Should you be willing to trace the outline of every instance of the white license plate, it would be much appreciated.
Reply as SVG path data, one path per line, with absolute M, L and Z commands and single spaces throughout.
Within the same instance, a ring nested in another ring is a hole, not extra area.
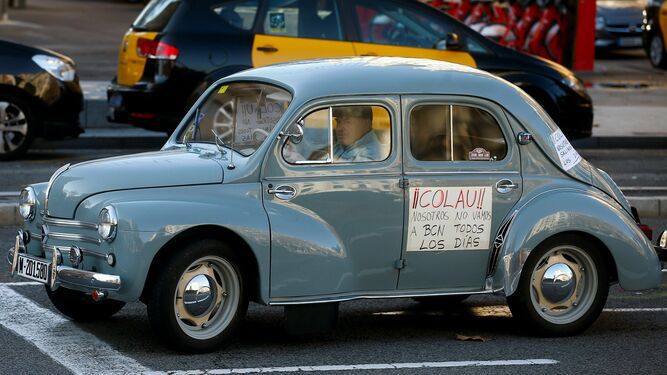
M 17 274 L 24 277 L 43 283 L 48 283 L 48 279 L 49 269 L 50 263 L 44 261 L 38 260 L 34 258 L 19 254 L 17 264 Z
M 641 37 L 622 37 L 624 38 L 619 38 L 618 42 L 619 46 L 624 47 L 638 47 L 642 45 L 642 41 Z

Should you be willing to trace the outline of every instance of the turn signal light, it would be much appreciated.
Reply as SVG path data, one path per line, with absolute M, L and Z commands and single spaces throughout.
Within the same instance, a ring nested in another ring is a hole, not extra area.
M 139 38 L 137 41 L 137 53 L 138 57 L 160 59 L 174 60 L 178 57 L 179 53 L 179 49 L 173 46 L 166 43 L 153 40 L 145 38 Z

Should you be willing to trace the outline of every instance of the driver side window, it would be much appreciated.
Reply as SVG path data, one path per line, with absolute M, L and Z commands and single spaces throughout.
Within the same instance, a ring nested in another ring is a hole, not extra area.
M 355 12 L 359 34 L 362 42 L 371 43 L 423 48 L 432 48 L 450 32 L 455 30 L 446 30 L 445 25 L 439 20 L 418 12 L 414 9 L 388 1 L 357 0 L 355 4 Z

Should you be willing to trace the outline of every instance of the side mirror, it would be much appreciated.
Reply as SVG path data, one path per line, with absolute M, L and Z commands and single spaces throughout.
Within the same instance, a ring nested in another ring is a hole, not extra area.
M 288 137 L 291 142 L 295 144 L 299 143 L 303 140 L 304 134 L 303 128 L 304 120 L 300 119 L 295 123 L 288 127 L 287 132 L 280 132 L 280 137 Z
M 451 32 L 446 35 L 444 39 L 441 40 L 436 43 L 435 48 L 439 50 L 443 50 L 456 51 L 461 50 L 460 38 L 458 34 L 454 32 Z

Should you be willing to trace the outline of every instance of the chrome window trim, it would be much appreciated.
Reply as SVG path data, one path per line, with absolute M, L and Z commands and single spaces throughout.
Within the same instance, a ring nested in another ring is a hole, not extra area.
M 51 239 L 70 240 L 75 241 L 79 241 L 93 243 L 98 245 L 101 244 L 101 240 L 98 238 L 84 235 L 76 234 L 63 233 L 53 232 L 48 232 L 48 238 Z
M 417 171 L 405 172 L 404 174 L 409 176 L 430 175 L 450 175 L 471 174 L 501 174 L 505 175 L 510 174 L 514 175 L 518 175 L 521 173 L 518 171 L 514 171 L 494 170 L 492 171 L 421 171 Z
M 319 180 L 323 179 L 330 178 L 350 179 L 350 173 L 343 174 L 320 174 L 309 176 L 299 176 L 298 178 L 300 181 L 305 180 Z M 400 172 L 392 173 L 382 173 L 365 173 L 353 174 L 354 178 L 369 178 L 371 177 L 400 178 Z M 295 177 L 291 176 L 279 176 L 277 177 L 268 177 L 264 179 L 267 181 L 294 181 Z
M 44 209 L 45 214 L 48 215 L 48 204 L 50 191 L 53 183 L 58 176 L 68 170 L 71 164 L 67 163 L 55 171 L 54 173 L 49 180 L 45 194 L 45 198 Z
M 97 230 L 98 229 L 98 225 L 94 223 L 89 223 L 80 221 L 45 217 L 44 219 L 44 223 L 55 226 L 66 227 L 81 228 Z
M 69 254 L 71 246 L 60 246 L 46 245 L 42 248 L 46 251 L 48 251 L 52 252 L 55 250 L 57 250 L 63 254 Z M 79 248 L 84 255 L 87 255 L 104 259 L 106 259 L 106 254 L 102 254 L 102 253 L 87 249 L 79 247 Z

